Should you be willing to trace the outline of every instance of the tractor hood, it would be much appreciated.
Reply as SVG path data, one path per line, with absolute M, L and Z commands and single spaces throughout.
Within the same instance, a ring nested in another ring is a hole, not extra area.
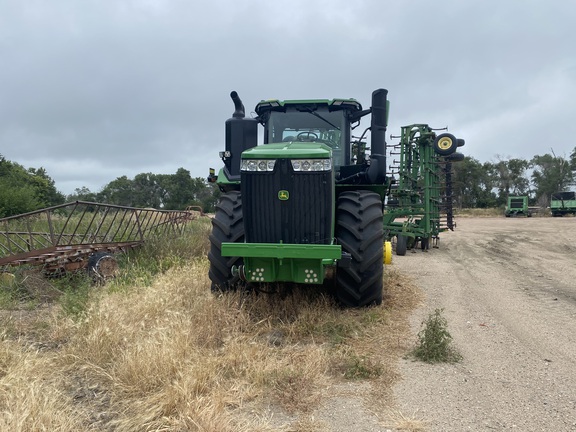
M 289 142 L 285 143 L 279 143 L 267 144 L 251 148 L 242 152 L 242 159 L 321 159 L 330 158 L 332 153 L 331 148 L 323 143 L 311 142 Z

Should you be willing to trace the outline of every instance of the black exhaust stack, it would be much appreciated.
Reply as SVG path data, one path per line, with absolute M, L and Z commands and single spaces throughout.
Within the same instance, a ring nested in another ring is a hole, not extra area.
M 386 143 L 385 138 L 387 126 L 387 95 L 388 91 L 385 89 L 377 89 L 372 94 L 371 123 L 371 148 L 370 165 L 366 173 L 369 182 L 373 184 L 383 184 L 386 178 Z
M 225 123 L 225 152 L 220 154 L 225 165 L 225 173 L 229 181 L 240 181 L 240 169 L 241 155 L 244 150 L 257 146 L 257 134 L 258 120 L 250 118 L 245 118 L 245 111 L 244 106 L 236 91 L 232 91 L 230 95 L 235 106 L 235 110 L 231 117 Z
M 236 91 L 232 91 L 230 95 L 233 101 L 235 106 L 235 110 L 233 114 L 233 118 L 244 118 L 245 116 L 245 109 L 243 104 Z

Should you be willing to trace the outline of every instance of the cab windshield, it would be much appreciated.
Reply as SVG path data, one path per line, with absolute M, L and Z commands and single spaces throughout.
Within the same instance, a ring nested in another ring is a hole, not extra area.
M 274 111 L 270 113 L 270 117 L 267 123 L 267 143 L 292 142 L 317 142 L 324 143 L 333 149 L 333 165 L 340 166 L 344 164 L 344 141 L 345 136 L 344 131 L 345 124 L 344 111 L 339 111 L 329 112 L 328 110 L 304 111 L 289 110 L 286 112 L 278 112 Z

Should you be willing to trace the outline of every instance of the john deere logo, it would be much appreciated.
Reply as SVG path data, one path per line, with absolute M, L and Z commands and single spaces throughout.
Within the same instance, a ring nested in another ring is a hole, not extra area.
M 289 192 L 286 190 L 280 190 L 278 193 L 278 199 L 282 201 L 285 201 L 289 199 Z

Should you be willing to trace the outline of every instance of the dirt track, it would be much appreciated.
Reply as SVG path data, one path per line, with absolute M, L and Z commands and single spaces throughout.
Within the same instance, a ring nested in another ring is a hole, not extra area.
M 442 234 L 440 248 L 424 252 L 409 253 L 404 257 L 394 257 L 394 266 L 413 277 L 426 295 L 425 303 L 412 316 L 413 333 L 417 333 L 424 318 L 436 308 L 443 308 L 456 346 L 465 358 L 461 363 L 453 365 L 429 365 L 409 360 L 401 360 L 402 381 L 395 387 L 397 406 L 404 416 L 424 421 L 426 431 L 502 430 L 535 431 L 576 431 L 576 218 L 502 218 L 460 218 L 456 232 Z

